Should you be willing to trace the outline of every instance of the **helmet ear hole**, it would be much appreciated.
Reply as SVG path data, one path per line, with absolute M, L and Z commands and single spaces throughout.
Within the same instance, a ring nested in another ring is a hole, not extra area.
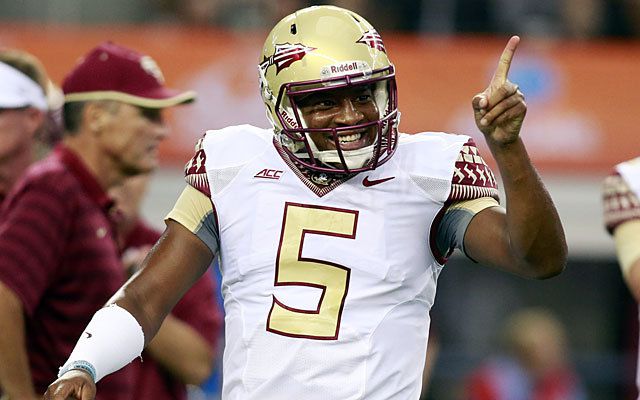
M 290 28 L 290 33 L 294 35 L 298 34 L 297 33 L 297 28 L 296 24 L 292 24 Z

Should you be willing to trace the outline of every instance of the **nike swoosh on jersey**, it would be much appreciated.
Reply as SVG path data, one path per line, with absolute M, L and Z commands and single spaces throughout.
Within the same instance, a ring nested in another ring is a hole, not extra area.
M 369 177 L 367 176 L 363 179 L 362 183 L 365 187 L 369 187 L 383 183 L 390 180 L 394 179 L 396 177 L 390 177 L 381 179 L 373 180 L 369 180 Z

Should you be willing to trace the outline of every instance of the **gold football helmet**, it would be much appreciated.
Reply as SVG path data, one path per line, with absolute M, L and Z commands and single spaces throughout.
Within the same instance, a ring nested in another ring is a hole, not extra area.
M 356 13 L 333 6 L 312 6 L 298 11 L 282 19 L 272 30 L 265 41 L 259 66 L 261 94 L 267 109 L 267 116 L 273 125 L 275 136 L 288 156 L 301 165 L 315 172 L 334 173 L 353 173 L 373 169 L 387 161 L 394 153 L 397 143 L 397 126 L 399 117 L 394 67 L 388 59 L 382 39 L 370 23 Z M 371 89 L 374 101 L 378 111 L 378 119 L 357 125 L 317 129 L 308 128 L 297 104 L 304 96 L 322 91 L 346 88 L 356 86 L 365 86 Z M 341 148 L 339 137 L 364 128 L 377 130 L 377 135 L 372 144 L 359 149 L 345 150 Z M 320 151 L 310 136 L 311 132 L 320 132 L 331 136 L 336 149 Z

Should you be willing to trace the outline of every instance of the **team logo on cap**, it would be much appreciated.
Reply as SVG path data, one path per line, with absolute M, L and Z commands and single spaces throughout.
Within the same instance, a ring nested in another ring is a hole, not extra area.
M 143 56 L 140 60 L 140 64 L 143 70 L 154 77 L 160 84 L 164 84 L 165 80 L 163 75 L 160 69 L 155 60 L 148 56 Z
M 376 30 L 372 30 L 365 33 L 360 39 L 355 42 L 365 44 L 372 48 L 386 53 L 386 51 L 382 38 Z
M 266 70 L 272 65 L 276 65 L 276 75 L 281 71 L 291 65 L 295 62 L 300 60 L 308 53 L 317 49 L 305 46 L 299 43 L 297 44 L 292 44 L 286 43 L 284 44 L 276 44 L 274 54 L 267 58 L 267 57 L 260 63 L 260 67 L 266 74 Z

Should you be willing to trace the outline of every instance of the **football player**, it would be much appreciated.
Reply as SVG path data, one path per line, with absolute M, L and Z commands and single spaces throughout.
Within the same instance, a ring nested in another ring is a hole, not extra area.
M 640 236 L 640 157 L 620 163 L 615 166 L 614 171 L 604 180 L 603 193 L 604 220 L 606 229 L 614 238 L 618 260 L 624 280 L 635 300 L 640 302 L 640 247 L 638 243 Z M 636 370 L 636 386 L 640 389 L 640 369 Z
M 429 311 L 434 301 L 437 277 L 451 252 L 457 247 L 475 261 L 526 277 L 547 278 L 562 272 L 567 252 L 562 227 L 551 200 L 528 157 L 519 133 L 527 110 L 523 95 L 506 76 L 520 38 L 509 39 L 489 87 L 472 99 L 473 113 L 503 177 L 507 208 L 500 207 L 495 178 L 469 136 L 430 132 L 409 135 L 398 132 L 399 115 L 395 71 L 380 35 L 364 18 L 347 10 L 327 5 L 302 9 L 281 20 L 268 35 L 259 61 L 260 89 L 273 130 L 244 125 L 206 132 L 186 170 L 187 186 L 166 220 L 167 229 L 142 268 L 94 317 L 84 334 L 45 397 L 49 399 L 94 398 L 94 382 L 138 356 L 182 293 L 204 272 L 213 257 L 220 256 L 226 316 L 223 399 L 418 399 L 429 326 Z

